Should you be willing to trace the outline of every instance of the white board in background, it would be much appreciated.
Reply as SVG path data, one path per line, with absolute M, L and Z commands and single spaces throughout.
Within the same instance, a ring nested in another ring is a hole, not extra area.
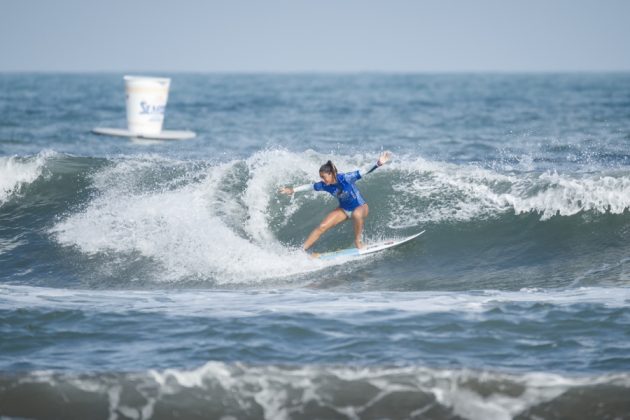
M 97 127 L 92 130 L 92 133 L 102 135 L 143 139 L 162 140 L 185 140 L 194 138 L 197 135 L 191 131 L 163 130 L 158 134 L 147 134 L 145 135 L 132 132 L 126 129 L 110 128 Z

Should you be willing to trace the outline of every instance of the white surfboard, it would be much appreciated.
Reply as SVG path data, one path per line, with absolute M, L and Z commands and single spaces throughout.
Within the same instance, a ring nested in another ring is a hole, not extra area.
M 125 129 L 97 127 L 91 131 L 95 134 L 113 136 L 147 139 L 162 140 L 185 140 L 194 138 L 196 135 L 193 131 L 189 131 L 164 130 L 158 134 L 140 134 L 131 132 Z
M 424 229 L 423 231 L 399 240 L 387 240 L 371 244 L 361 249 L 355 248 L 349 248 L 336 251 L 319 254 L 316 258 L 327 260 L 345 257 L 357 257 L 377 252 L 403 244 L 412 240 L 425 233 Z

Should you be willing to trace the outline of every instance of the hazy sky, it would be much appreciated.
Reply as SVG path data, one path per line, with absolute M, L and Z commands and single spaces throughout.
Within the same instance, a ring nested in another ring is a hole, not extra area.
M 0 71 L 109 71 L 280 72 L 305 71 L 328 72 L 369 71 L 420 72 L 461 71 L 630 71 L 630 0 L 436 0 L 422 1 L 288 0 L 232 1 L 156 0 L 0 0 Z

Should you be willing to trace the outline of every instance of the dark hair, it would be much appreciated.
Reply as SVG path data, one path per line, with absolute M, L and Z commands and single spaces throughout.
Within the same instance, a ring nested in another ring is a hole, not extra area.
M 335 165 L 333 164 L 331 160 L 328 160 L 325 164 L 320 167 L 319 172 L 322 173 L 327 173 L 332 174 L 335 181 L 336 181 L 337 177 L 337 169 Z
M 319 172 L 321 173 L 325 173 L 332 174 L 335 184 L 337 181 L 337 169 L 335 165 L 333 164 L 331 160 L 328 160 L 325 164 L 321 166 Z M 342 192 L 341 186 L 337 185 L 337 190 L 336 195 L 340 195 Z

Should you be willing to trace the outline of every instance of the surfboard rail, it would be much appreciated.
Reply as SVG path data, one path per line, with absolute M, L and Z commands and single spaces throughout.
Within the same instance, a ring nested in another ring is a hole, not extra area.
M 330 252 L 322 253 L 316 256 L 318 259 L 329 260 L 344 257 L 356 257 L 374 253 L 377 252 L 401 245 L 414 239 L 426 232 L 426 230 L 422 230 L 421 232 L 415 234 L 398 240 L 390 239 L 365 246 L 366 247 L 360 249 L 353 247 Z

